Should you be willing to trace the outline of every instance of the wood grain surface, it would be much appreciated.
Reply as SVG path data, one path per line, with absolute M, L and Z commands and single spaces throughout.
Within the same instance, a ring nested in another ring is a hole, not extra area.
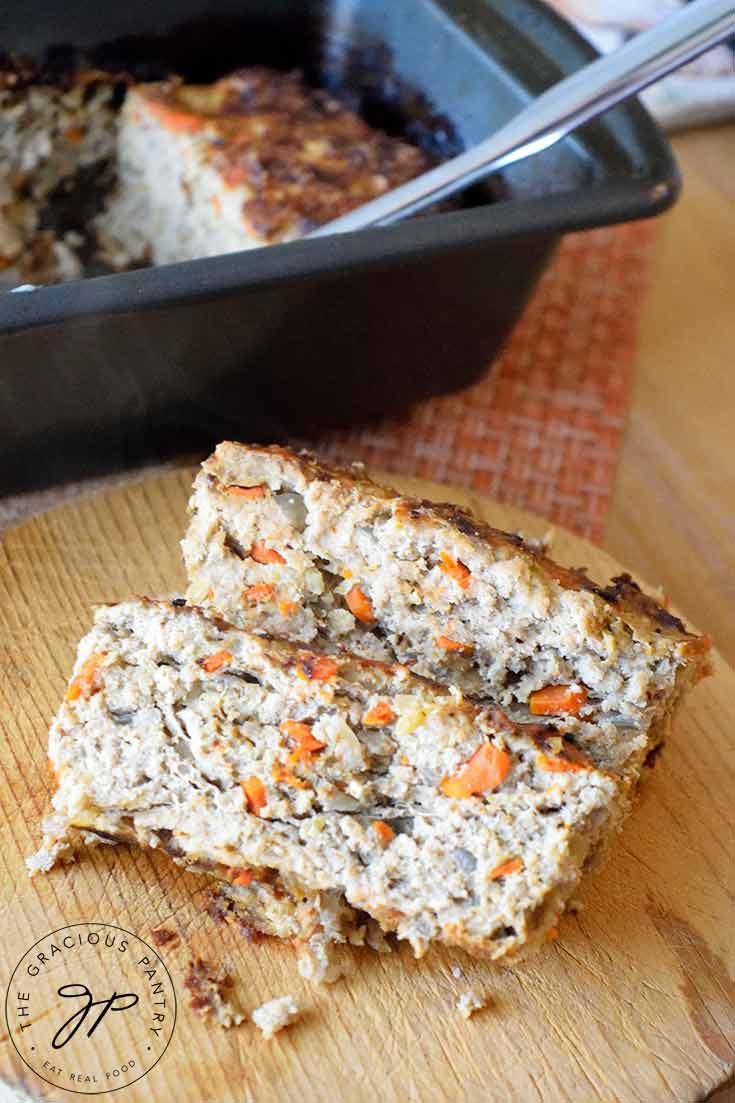
M 728 663 L 735 665 L 735 442 L 732 425 L 735 408 L 735 171 L 735 122 L 682 134 L 672 143 L 684 177 L 681 200 L 657 224 L 649 290 L 644 305 L 629 416 L 604 539 L 605 546 L 629 567 L 676 596 L 685 613 L 709 630 Z
M 62 507 L 5 533 L 0 554 L 0 862 L 2 866 L 2 984 L 34 940 L 65 924 L 93 920 L 116 924 L 147 938 L 163 924 L 179 937 L 160 951 L 173 977 L 180 1008 L 173 1040 L 162 1060 L 144 1079 L 120 1093 L 126 1101 L 329 1103 L 436 1101 L 695 1103 L 728 1080 L 735 1068 L 735 866 L 732 859 L 735 830 L 735 675 L 717 658 L 715 676 L 697 688 L 608 862 L 582 886 L 580 913 L 562 919 L 559 940 L 515 971 L 502 970 L 451 951 L 438 950 L 415 962 L 405 946 L 386 956 L 355 950 L 350 974 L 331 987 L 312 987 L 297 974 L 292 948 L 267 940 L 254 945 L 204 912 L 205 884 L 163 858 L 120 847 L 100 847 L 46 876 L 28 880 L 22 859 L 36 849 L 51 790 L 45 751 L 47 728 L 71 668 L 77 639 L 90 624 L 90 605 L 136 593 L 180 593 L 184 582 L 177 544 L 184 527 L 190 472 L 176 472 Z M 248 1012 L 271 997 L 292 993 L 304 1014 L 300 1022 L 266 1043 L 249 1021 L 230 1032 L 202 1022 L 188 1007 L 183 982 L 189 959 L 198 956 L 231 968 L 240 1002 Z M 393 480 L 401 489 L 467 504 L 493 523 L 539 536 L 547 526 L 508 508 L 446 488 L 401 478 Z M 2 1023 L 0 1079 L 26 1097 L 70 1100 L 73 1096 L 38 1079 L 18 1058 Z M 606 554 L 561 531 L 553 544 L 558 558 L 605 578 L 620 569 Z M 488 997 L 488 1007 L 467 1023 L 455 1008 L 455 1000 L 472 983 Z

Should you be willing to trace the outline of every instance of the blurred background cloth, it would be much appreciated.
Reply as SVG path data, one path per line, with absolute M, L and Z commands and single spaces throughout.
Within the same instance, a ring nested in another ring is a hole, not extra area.
M 735 50 L 729 45 L 722 45 L 712 50 L 681 70 L 643 92 L 640 98 L 661 124 L 670 130 L 705 122 L 735 117 Z M 548 0 L 549 4 L 574 23 L 597 49 L 604 53 L 614 50 L 630 37 L 683 7 L 685 0 Z

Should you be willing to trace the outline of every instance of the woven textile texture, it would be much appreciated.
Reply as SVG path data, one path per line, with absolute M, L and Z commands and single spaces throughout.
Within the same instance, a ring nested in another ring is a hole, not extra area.
M 652 223 L 638 223 L 566 236 L 506 347 L 486 376 L 466 391 L 421 403 L 407 416 L 364 429 L 336 433 L 310 442 L 322 459 L 338 462 L 361 459 L 371 468 L 393 471 L 466 487 L 545 516 L 590 539 L 599 541 L 612 489 L 630 389 L 637 331 L 653 234 Z

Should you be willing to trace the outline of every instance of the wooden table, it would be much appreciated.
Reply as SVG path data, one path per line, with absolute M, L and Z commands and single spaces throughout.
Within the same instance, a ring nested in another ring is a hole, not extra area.
M 684 188 L 679 204 L 660 221 L 644 313 L 626 436 L 603 544 L 608 551 L 652 583 L 660 583 L 693 622 L 711 633 L 724 658 L 735 665 L 735 125 L 707 128 L 676 138 L 673 144 L 683 172 Z

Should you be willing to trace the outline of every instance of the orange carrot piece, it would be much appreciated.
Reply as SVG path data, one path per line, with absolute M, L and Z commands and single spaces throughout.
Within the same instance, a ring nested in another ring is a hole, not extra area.
M 465 644 L 454 640 L 444 635 L 440 635 L 435 641 L 437 646 L 443 650 L 451 652 L 458 652 L 469 653 L 473 651 L 473 645 L 469 644 Z
M 478 748 L 457 774 L 442 780 L 440 787 L 445 796 L 456 798 L 467 798 L 498 787 L 503 781 L 509 772 L 511 761 L 510 754 L 491 743 L 485 743 Z
M 701 637 L 696 637 L 689 640 L 682 646 L 682 653 L 688 657 L 694 656 L 698 654 L 705 654 L 711 650 L 713 646 L 713 640 L 711 634 L 707 634 Z M 705 667 L 701 677 L 707 676 L 712 671 Z
M 491 871 L 489 876 L 491 880 L 497 880 L 516 872 L 522 869 L 523 863 L 520 858 L 514 858 L 500 864 Z
M 454 559 L 443 550 L 440 555 L 443 570 L 463 589 L 467 589 L 470 585 L 471 571 L 460 561 Z
M 245 795 L 248 811 L 254 814 L 258 815 L 267 802 L 267 796 L 266 789 L 262 781 L 258 777 L 253 775 L 241 782 L 241 786 Z
M 279 552 L 272 548 L 267 547 L 263 540 L 259 540 L 254 542 L 251 548 L 250 553 L 251 558 L 255 561 L 262 564 L 285 564 L 286 560 Z
M 362 722 L 364 726 L 371 727 L 379 727 L 386 726 L 394 721 L 397 715 L 389 703 L 385 701 L 378 701 L 364 716 Z
M 306 653 L 299 658 L 296 668 L 298 676 L 307 680 L 330 681 L 337 673 L 339 668 L 337 663 L 329 657 L 318 655 L 311 653 Z
M 561 911 L 556 914 L 554 921 L 554 925 L 548 929 L 545 937 L 546 941 L 553 941 L 559 936 L 558 923 L 562 913 Z
M 85 136 L 85 131 L 81 128 L 74 125 L 70 125 L 63 132 L 66 139 L 74 144 L 80 144 L 83 140 Z
M 287 600 L 279 602 L 278 608 L 280 615 L 284 617 L 288 617 L 294 614 L 299 608 L 298 603 Z
M 553 715 L 562 714 L 576 716 L 587 702 L 587 694 L 585 688 L 576 689 L 568 685 L 550 685 L 531 693 L 529 699 L 530 711 L 532 715 Z
M 243 600 L 249 603 L 254 604 L 264 603 L 273 600 L 276 591 L 272 585 L 264 583 L 258 583 L 248 587 L 243 592 Z
M 265 496 L 265 486 L 262 484 L 250 487 L 246 487 L 233 484 L 225 487 L 223 491 L 226 495 L 233 496 L 238 496 L 253 499 L 259 498 Z
M 74 701 L 81 697 L 86 699 L 100 690 L 99 675 L 102 663 L 107 655 L 104 651 L 90 655 L 84 662 L 79 673 L 71 682 L 65 695 L 67 701 Z
M 339 666 L 332 660 L 328 658 L 318 657 L 316 662 L 312 666 L 312 672 L 311 677 L 316 680 L 329 680 L 336 675 Z
M 300 746 L 305 751 L 313 753 L 319 752 L 325 748 L 326 744 L 314 736 L 311 728 L 308 724 L 292 720 L 286 720 L 281 725 L 281 729 L 286 735 Z
M 562 750 L 558 756 L 542 753 L 538 754 L 538 762 L 541 768 L 550 772 L 576 772 L 593 769 L 593 765 L 585 756 L 569 743 L 565 742 Z
M 371 600 L 360 587 L 355 585 L 349 590 L 345 596 L 346 603 L 351 613 L 362 623 L 369 625 L 375 624 L 376 620 L 374 609 Z
M 207 673 L 214 673 L 233 659 L 233 655 L 227 651 L 223 650 L 208 657 L 200 662 L 202 669 Z
M 155 116 L 167 130 L 176 133 L 196 133 L 204 127 L 204 120 L 201 115 L 197 115 L 183 108 L 179 108 L 148 96 L 146 105 L 149 112 Z
M 280 763 L 274 763 L 271 771 L 274 781 L 287 785 L 294 788 L 303 789 L 310 788 L 309 783 L 297 776 L 285 766 Z
M 384 848 L 388 846 L 395 836 L 394 830 L 383 820 L 378 820 L 372 822 L 372 827 L 378 838 L 380 845 Z
M 234 867 L 230 873 L 230 883 L 236 886 L 240 886 L 245 887 L 251 884 L 254 878 L 253 870 L 249 869 Z

